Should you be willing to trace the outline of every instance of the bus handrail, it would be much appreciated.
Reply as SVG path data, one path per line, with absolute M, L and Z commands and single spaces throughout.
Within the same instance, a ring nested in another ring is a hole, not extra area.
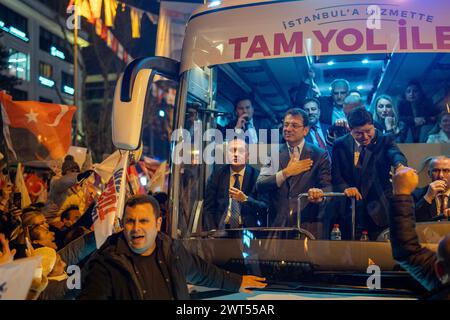
M 308 193 L 302 193 L 298 195 L 297 202 L 297 227 L 300 231 L 301 227 L 301 199 L 305 197 L 308 197 Z M 356 203 L 355 197 L 351 197 L 351 201 L 352 219 L 351 224 L 352 222 L 352 240 L 355 240 L 355 229 L 356 225 L 355 220 L 355 201 Z M 345 193 L 331 192 L 325 192 L 323 193 L 324 197 L 346 197 Z

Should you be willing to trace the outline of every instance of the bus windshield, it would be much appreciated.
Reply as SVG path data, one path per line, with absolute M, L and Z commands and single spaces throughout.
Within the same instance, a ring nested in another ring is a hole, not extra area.
M 360 27 L 334 30 L 331 22 L 322 15 L 302 15 L 296 19 L 284 15 L 295 1 L 281 2 L 271 18 L 263 13 L 268 11 L 259 7 L 228 10 L 194 14 L 188 27 L 181 64 L 181 79 L 172 138 L 170 190 L 172 236 L 184 240 L 186 246 L 210 261 L 234 271 L 268 276 L 271 281 L 321 285 L 342 283 L 367 288 L 364 276 L 371 265 L 376 265 L 387 275 L 396 274 L 382 286 L 400 289 L 395 294 L 404 294 L 406 289 L 416 293 L 420 290 L 392 258 L 389 229 L 389 198 L 392 193 L 391 176 L 399 166 L 407 165 L 420 171 L 420 188 L 429 184 L 431 177 L 424 164 L 429 156 L 449 155 L 450 119 L 450 58 L 446 31 L 437 27 L 433 47 L 403 44 L 385 32 L 386 46 L 376 45 L 370 31 L 366 33 L 364 43 L 372 41 L 373 47 L 357 48 Z M 450 230 L 450 224 L 433 216 L 418 216 L 416 229 L 421 243 L 433 249 L 439 238 Z M 329 38 L 330 50 L 325 51 L 325 41 L 314 28 L 326 24 L 320 34 Z M 283 28 L 284 36 L 272 31 L 273 38 L 267 36 L 271 27 L 275 30 Z M 247 21 L 237 19 L 244 11 L 249 14 Z M 209 24 L 203 28 L 203 21 L 217 20 L 217 25 Z M 311 10 L 312 1 L 299 1 Z M 433 23 L 443 22 L 436 12 Z M 417 1 L 409 1 L 410 6 L 417 5 Z M 263 28 L 260 36 L 256 33 L 259 27 Z M 395 32 L 402 33 L 395 24 Z

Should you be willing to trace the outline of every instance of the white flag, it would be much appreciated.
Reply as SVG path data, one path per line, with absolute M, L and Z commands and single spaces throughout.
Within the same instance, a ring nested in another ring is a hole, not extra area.
M 15 187 L 17 192 L 20 192 L 21 196 L 21 209 L 25 208 L 31 205 L 31 200 L 27 189 L 26 186 L 22 172 L 22 165 L 20 162 L 17 167 L 16 175 L 15 180 Z
M 29 258 L 19 259 L 9 263 L 0 266 L 0 300 L 25 300 L 29 291 L 35 271 L 41 262 L 41 256 L 35 256 Z
M 94 164 L 93 166 L 96 173 L 101 176 L 102 180 L 102 182 L 106 182 L 109 181 L 114 172 L 115 168 L 121 157 L 119 150 L 117 150 L 106 158 L 105 160 L 98 164 Z
M 121 218 L 124 204 L 126 188 L 125 189 L 126 177 L 126 173 L 128 165 L 128 157 L 129 153 L 127 150 L 121 157 L 119 162 L 115 168 L 113 176 L 111 177 L 102 193 L 98 199 L 93 213 L 94 229 L 97 248 L 100 248 L 107 238 L 113 233 L 114 229 L 115 218 Z

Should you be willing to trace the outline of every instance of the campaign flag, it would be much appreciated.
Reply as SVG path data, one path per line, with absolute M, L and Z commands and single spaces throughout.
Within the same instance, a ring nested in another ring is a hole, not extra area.
M 106 183 L 111 177 L 112 176 L 116 166 L 119 161 L 121 157 L 120 151 L 118 150 L 117 150 L 100 163 L 98 164 L 94 164 L 93 166 L 94 170 L 101 178 L 104 183 Z
M 93 211 L 93 223 L 97 248 L 100 248 L 105 241 L 114 231 L 114 227 L 116 218 L 121 219 L 125 200 L 126 184 L 126 175 L 128 163 L 128 150 L 121 157 L 115 168 L 114 173 L 106 185 L 102 193 L 99 197 Z
M 21 209 L 23 209 L 31 205 L 31 201 L 24 178 L 22 170 L 22 166 L 20 162 L 17 167 L 16 175 L 15 180 L 15 187 L 17 192 L 20 192 L 21 196 Z
M 145 194 L 146 192 L 144 186 L 143 187 L 140 180 L 140 176 L 135 165 L 131 165 L 128 169 L 128 176 L 129 186 L 130 186 L 132 190 L 131 189 L 132 194 Z
M 8 150 L 10 153 L 9 161 L 13 162 L 18 161 L 23 162 L 27 161 L 40 160 L 63 159 L 67 152 L 71 144 L 71 140 L 72 118 L 76 110 L 75 106 L 47 103 L 32 101 L 13 101 L 12 97 L 0 91 L 0 100 L 3 123 L 3 132 Z
M 9 263 L 4 264 L 0 266 L 0 300 L 25 300 L 29 291 L 35 271 L 41 263 L 41 257 L 39 256 L 32 257 L 15 260 Z
M 153 175 L 148 185 L 149 185 L 149 190 L 153 192 L 153 193 L 158 192 L 167 192 L 166 183 L 166 179 L 168 176 L 169 171 L 168 170 L 167 161 L 165 161 L 160 164 L 158 168 Z

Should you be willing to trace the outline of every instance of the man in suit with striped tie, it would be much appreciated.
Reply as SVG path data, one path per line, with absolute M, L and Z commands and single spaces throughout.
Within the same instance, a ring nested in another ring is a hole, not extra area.
M 439 218 L 448 219 L 450 211 L 448 203 L 450 192 L 450 158 L 443 156 L 435 157 L 430 161 L 428 174 L 432 181 L 429 185 L 423 188 L 419 188 L 414 191 L 413 195 L 415 202 L 415 214 L 417 222 L 434 220 Z
M 281 144 L 279 154 L 273 155 L 262 169 L 261 174 L 257 182 L 257 188 L 258 192 L 270 193 L 270 207 L 271 215 L 274 220 L 271 226 L 280 227 L 291 227 L 297 225 L 297 198 L 300 193 L 309 193 L 308 201 L 303 201 L 301 212 L 302 227 L 312 233 L 317 237 L 323 237 L 323 221 L 324 217 L 323 196 L 323 191 L 331 191 L 331 174 L 329 158 L 327 152 L 304 140 L 309 130 L 308 115 L 303 109 L 293 108 L 286 112 L 283 122 L 283 137 L 287 144 Z M 278 157 L 279 161 L 275 161 L 274 157 Z M 276 164 L 279 163 L 278 169 Z
M 259 171 L 248 164 L 249 155 L 248 146 L 243 139 L 234 139 L 229 142 L 227 146 L 227 165 L 218 166 L 211 175 L 206 186 L 206 190 L 203 213 L 203 229 L 206 230 L 247 227 L 253 227 L 264 226 L 267 218 L 267 200 L 262 194 L 258 194 L 255 187 L 257 179 L 259 175 Z
M 327 131 L 330 125 L 321 123 L 320 118 L 321 113 L 320 104 L 319 100 L 315 98 L 308 98 L 304 101 L 303 108 L 308 116 L 310 130 L 309 131 L 305 138 L 306 141 L 324 150 L 329 152 L 331 155 L 331 147 L 327 145 L 326 140 L 327 135 Z

